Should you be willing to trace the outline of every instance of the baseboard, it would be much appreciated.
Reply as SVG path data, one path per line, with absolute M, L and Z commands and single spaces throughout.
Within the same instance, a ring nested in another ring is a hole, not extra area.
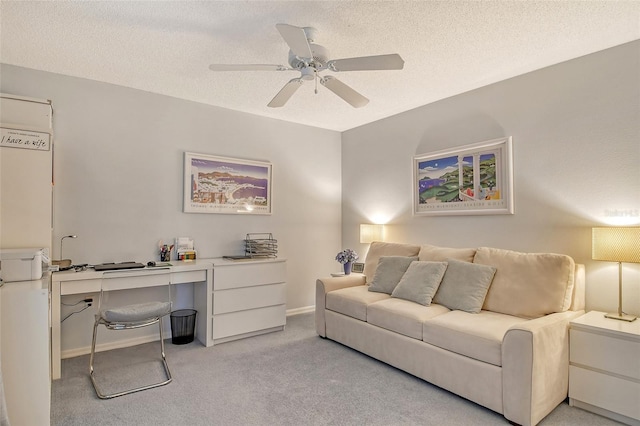
M 315 305 L 305 307 L 297 308 L 286 310 L 286 316 L 291 316 L 306 313 L 314 312 L 315 310 Z

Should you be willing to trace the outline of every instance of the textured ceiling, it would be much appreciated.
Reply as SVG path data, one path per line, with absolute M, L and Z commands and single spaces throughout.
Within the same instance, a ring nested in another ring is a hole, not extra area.
M 0 5 L 0 61 L 9 64 L 101 81 L 273 118 L 334 130 L 343 131 L 466 91 L 640 38 L 640 1 L 161 1 L 2 1 Z M 275 109 L 266 106 L 286 82 L 299 75 L 291 71 L 212 72 L 207 68 L 210 63 L 240 63 L 287 64 L 288 48 L 275 27 L 277 23 L 314 27 L 318 30 L 317 43 L 328 48 L 332 59 L 393 53 L 399 53 L 405 61 L 404 70 L 330 73 L 371 100 L 366 107 L 354 109 L 321 85 L 315 95 L 313 82 L 306 82 L 284 107 Z

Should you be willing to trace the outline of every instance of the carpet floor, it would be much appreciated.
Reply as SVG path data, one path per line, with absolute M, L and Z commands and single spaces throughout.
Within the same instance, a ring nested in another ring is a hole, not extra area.
M 51 425 L 137 425 L 414 425 L 508 425 L 503 416 L 337 343 L 318 337 L 315 332 L 314 315 L 310 313 L 288 317 L 285 330 L 205 348 L 198 341 L 185 345 L 173 345 L 167 339 L 166 354 L 174 380 L 169 385 L 108 400 L 101 400 L 96 397 L 88 375 L 88 355 L 62 361 L 62 378 L 52 384 Z M 97 353 L 95 363 L 96 375 L 105 391 L 137 386 L 140 379 L 152 380 L 161 378 L 161 363 L 153 361 L 159 352 L 157 342 L 133 347 Z M 590 426 L 614 425 L 618 423 L 574 407 L 564 402 L 541 422 L 541 426 L 569 425 Z M 98 333 L 108 333 L 103 327 Z

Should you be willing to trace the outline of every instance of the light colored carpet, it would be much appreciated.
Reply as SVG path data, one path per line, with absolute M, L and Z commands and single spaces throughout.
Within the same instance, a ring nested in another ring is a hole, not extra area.
M 62 379 L 53 382 L 51 425 L 137 425 L 479 425 L 507 425 L 507 421 L 500 415 L 344 346 L 316 336 L 313 313 L 288 317 L 286 330 L 206 348 L 197 342 L 186 345 L 173 345 L 167 340 L 167 358 L 174 380 L 169 385 L 109 400 L 99 400 L 95 395 L 88 376 L 88 355 L 62 361 Z M 135 385 L 133 377 L 147 369 L 160 376 L 160 363 L 151 361 L 159 352 L 157 342 L 96 354 L 96 374 L 100 374 L 107 386 Z M 558 407 L 542 422 L 542 426 L 560 425 L 601 426 L 618 423 L 570 406 L 565 402 Z M 104 376 L 108 368 L 117 369 Z M 108 333 L 103 327 L 98 333 Z

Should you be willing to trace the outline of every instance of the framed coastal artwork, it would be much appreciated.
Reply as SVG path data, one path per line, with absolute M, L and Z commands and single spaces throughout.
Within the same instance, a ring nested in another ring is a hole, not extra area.
M 271 214 L 272 172 L 272 165 L 267 162 L 221 157 L 210 155 L 185 152 L 184 157 L 184 193 L 183 210 L 187 213 L 257 214 L 264 215 Z
M 415 215 L 475 215 L 514 214 L 512 143 L 511 137 L 506 137 L 415 156 L 413 162 L 413 203 Z

